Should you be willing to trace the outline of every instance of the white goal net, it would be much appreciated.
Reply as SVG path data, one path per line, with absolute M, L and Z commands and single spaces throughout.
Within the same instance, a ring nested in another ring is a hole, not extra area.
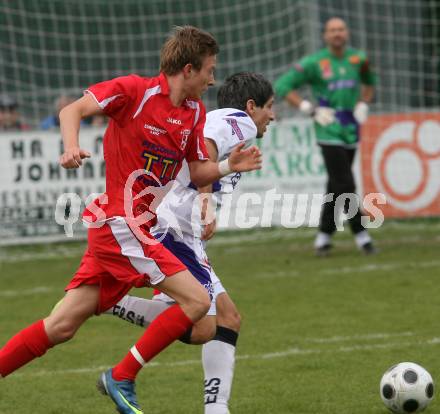
M 391 203 L 388 216 L 440 215 L 440 2 L 436 0 L 415 1 L 409 0 L 155 0 L 0 0 L 0 97 L 8 96 L 16 102 L 23 121 L 34 131 L 38 131 L 42 120 L 55 112 L 55 102 L 60 96 L 79 97 L 87 86 L 96 82 L 129 73 L 151 76 L 158 72 L 160 47 L 173 26 L 191 24 L 212 32 L 221 46 L 216 75 L 219 85 L 226 76 L 239 71 L 248 70 L 263 73 L 271 81 L 290 68 L 295 61 L 323 46 L 321 37 L 323 24 L 330 16 L 345 18 L 350 29 L 352 46 L 366 51 L 377 74 L 376 98 L 371 108 L 373 115 L 364 130 L 359 167 L 361 184 L 365 192 L 383 192 Z M 279 191 L 322 193 L 325 174 L 320 165 L 308 165 L 316 152 L 309 144 L 310 130 L 292 109 L 280 104 L 277 109 L 282 122 L 276 122 L 264 144 L 267 161 L 263 175 L 253 175 L 248 188 L 268 190 L 273 183 L 280 183 Z M 28 184 L 31 189 L 44 180 L 57 179 L 57 173 L 47 160 L 38 159 L 45 144 L 42 134 L 28 132 L 29 137 L 22 142 L 13 133 L 8 139 L 0 137 L 0 229 L 18 220 L 11 212 L 19 206 L 24 212 L 35 202 L 48 205 L 29 220 L 37 227 L 46 220 L 46 233 L 52 233 L 54 203 L 40 195 L 51 185 L 42 188 L 38 201 L 14 194 Z M 208 109 L 215 109 L 216 86 L 204 98 Z M 69 180 L 72 186 L 60 185 L 52 191 L 71 190 L 75 183 Z M 103 183 L 94 175 L 96 192 Z M 20 170 L 29 183 L 22 183 L 18 178 Z M 43 143 L 31 146 L 32 138 L 41 139 Z M 18 236 L 29 233 L 21 228 Z

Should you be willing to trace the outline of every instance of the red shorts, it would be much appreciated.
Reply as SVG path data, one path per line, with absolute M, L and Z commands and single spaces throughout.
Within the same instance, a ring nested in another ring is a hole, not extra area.
M 145 229 L 141 229 L 143 237 L 148 238 L 152 242 L 145 242 L 136 237 L 134 233 L 123 217 L 116 217 L 106 222 L 101 228 L 90 228 L 88 232 L 88 247 L 83 257 L 79 268 L 65 290 L 74 289 L 81 285 L 100 285 L 100 301 L 97 311 L 97 315 L 115 305 L 132 287 L 144 287 L 158 284 L 166 277 L 187 269 L 185 265 L 160 243 Z

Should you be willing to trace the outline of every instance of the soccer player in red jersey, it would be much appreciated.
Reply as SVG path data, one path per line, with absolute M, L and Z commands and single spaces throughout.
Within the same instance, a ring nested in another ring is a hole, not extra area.
M 149 326 L 127 355 L 113 368 L 102 374 L 98 383 L 100 390 L 111 397 L 120 413 L 135 414 L 142 413 L 135 394 L 134 381 L 142 366 L 183 334 L 207 313 L 210 306 L 210 299 L 206 291 L 179 260 L 149 233 L 149 228 L 156 223 L 155 208 L 166 191 L 171 187 L 184 159 L 188 162 L 192 182 L 199 187 L 209 184 L 228 174 L 261 168 L 261 152 L 254 146 L 243 150 L 243 145 L 237 146 L 228 158 L 220 163 L 210 161 L 204 144 L 203 129 L 205 121 L 205 110 L 200 97 L 213 82 L 218 46 L 211 34 L 190 26 L 177 28 L 162 48 L 160 73 L 158 77 L 144 78 L 133 75 L 118 78 L 91 86 L 84 96 L 61 111 L 60 118 L 64 149 L 60 162 L 64 168 L 78 168 L 90 154 L 79 146 L 79 129 L 81 119 L 95 115 L 106 114 L 110 120 L 104 139 L 104 155 L 106 162 L 106 192 L 89 205 L 84 214 L 84 220 L 89 223 L 88 246 L 78 270 L 66 288 L 67 293 L 58 307 L 46 318 L 31 325 L 12 337 L 0 351 L 0 376 L 4 377 L 36 358 L 44 355 L 49 348 L 72 338 L 78 329 L 90 316 L 100 313 L 115 304 L 133 287 L 154 286 L 174 299 L 176 303 L 158 316 Z

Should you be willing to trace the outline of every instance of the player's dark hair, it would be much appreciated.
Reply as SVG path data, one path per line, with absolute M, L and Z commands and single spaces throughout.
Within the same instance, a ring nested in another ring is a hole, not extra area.
M 258 107 L 263 107 L 266 103 L 274 94 L 274 93 L 271 83 L 261 74 L 250 72 L 241 72 L 233 75 L 229 76 L 218 90 L 217 99 L 218 108 L 233 108 L 245 111 L 248 100 L 254 100 Z
M 177 26 L 174 30 L 173 34 L 169 37 L 162 47 L 160 59 L 160 71 L 170 76 L 175 75 L 181 71 L 186 64 L 192 64 L 195 70 L 199 71 L 202 67 L 204 58 L 215 55 L 219 53 L 219 47 L 216 40 L 211 34 L 193 26 L 185 26 L 181 27 Z

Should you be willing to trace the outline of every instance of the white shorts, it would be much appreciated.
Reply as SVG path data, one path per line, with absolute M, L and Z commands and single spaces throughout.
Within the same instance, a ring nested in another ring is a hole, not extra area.
M 187 233 L 183 233 L 183 237 L 178 236 L 170 229 L 167 234 L 155 233 L 154 236 L 161 241 L 162 244 L 178 258 L 207 290 L 211 299 L 211 306 L 207 314 L 208 316 L 216 316 L 216 297 L 220 294 L 226 292 L 221 282 L 217 276 L 210 263 L 205 250 L 205 242 Z M 158 300 L 173 304 L 174 300 L 164 293 L 160 293 L 154 296 L 153 300 Z

